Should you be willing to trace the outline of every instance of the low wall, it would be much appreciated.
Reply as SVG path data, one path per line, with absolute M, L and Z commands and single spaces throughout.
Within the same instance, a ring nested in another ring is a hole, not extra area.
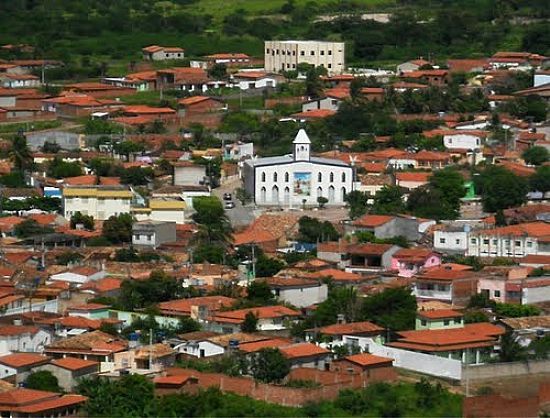
M 492 417 L 499 418 L 515 417 L 532 418 L 539 416 L 539 402 L 537 396 L 527 398 L 511 399 L 498 395 L 488 395 L 486 396 L 480 396 L 465 398 L 463 402 L 463 417 L 472 418 L 488 418 Z
M 462 361 L 440 357 L 432 355 L 405 350 L 384 346 L 370 340 L 367 345 L 369 353 L 376 355 L 394 359 L 394 366 L 409 370 L 434 376 L 452 379 L 456 380 L 460 380 L 462 376 Z
M 4 316 L 17 315 L 23 313 L 32 311 L 35 312 L 43 312 L 58 313 L 58 299 L 52 299 L 52 300 L 41 302 L 34 302 L 30 307 L 26 299 L 23 306 L 15 308 L 7 309 L 4 313 L 0 314 L 0 316 Z
M 531 361 L 488 364 L 464 366 L 462 371 L 463 379 L 476 380 L 481 380 L 497 378 L 504 376 L 509 377 L 543 373 L 550 373 L 550 360 L 540 360 L 536 361 Z

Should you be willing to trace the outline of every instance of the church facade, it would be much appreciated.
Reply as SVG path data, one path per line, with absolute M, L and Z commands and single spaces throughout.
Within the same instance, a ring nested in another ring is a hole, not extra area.
M 262 206 L 299 207 L 303 205 L 310 206 L 318 206 L 317 197 L 325 197 L 328 201 L 327 206 L 341 206 L 345 204 L 344 199 L 347 193 L 352 192 L 353 178 L 353 170 L 350 165 L 338 160 L 310 156 L 311 148 L 311 142 L 304 129 L 300 129 L 293 142 L 293 155 L 252 159 L 245 161 L 243 168 L 243 177 L 245 190 L 253 197 L 256 204 Z

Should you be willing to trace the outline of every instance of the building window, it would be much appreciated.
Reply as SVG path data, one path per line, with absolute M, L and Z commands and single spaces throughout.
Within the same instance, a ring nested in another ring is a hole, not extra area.
M 266 180 L 266 176 L 265 172 L 262 172 L 261 179 L 262 182 L 265 182 Z
M 318 174 L 318 182 L 322 182 L 322 174 L 320 171 Z
M 533 244 L 531 241 L 527 241 L 526 245 L 528 249 L 529 248 L 532 248 Z
M 289 182 L 289 174 L 287 171 L 285 174 L 285 182 Z
M 455 242 L 456 245 L 459 245 L 460 243 L 460 239 L 456 239 Z
M 515 241 L 515 246 L 517 247 L 521 247 L 521 241 Z
M 344 182 L 346 181 L 346 174 L 344 171 L 341 176 L 341 181 Z
M 494 297 L 500 298 L 501 294 L 500 290 L 494 290 Z
M 328 55 L 332 55 L 332 51 L 330 50 L 328 50 Z
M 448 320 L 444 320 L 444 326 L 448 326 L 450 323 L 450 321 Z
M 150 235 L 147 236 L 147 241 L 151 241 L 152 240 L 152 236 Z
M 421 320 L 421 324 L 422 326 L 426 326 L 427 325 L 427 321 L 425 320 Z
M 305 56 L 305 51 L 300 51 L 300 55 L 303 56 Z
M 477 243 L 477 239 L 476 238 L 472 238 L 471 241 L 472 244 L 476 244 Z
M 331 183 L 334 182 L 334 174 L 335 173 L 331 172 L 329 178 L 329 180 Z
M 483 242 L 484 245 L 488 245 L 489 243 L 489 239 L 484 239 Z
M 274 172 L 273 175 L 273 182 L 277 182 L 278 177 L 277 172 Z
M 269 54 L 270 53 L 270 49 L 268 47 L 266 50 L 266 54 Z
M 328 63 L 327 66 L 329 69 L 332 68 L 332 64 L 330 63 Z
M 457 318 L 455 319 L 454 320 L 454 324 L 461 324 L 462 320 L 463 319 Z
M 445 238 L 440 238 L 440 240 L 439 240 L 441 244 L 445 244 L 446 240 Z
M 134 237 L 135 240 L 140 240 L 140 235 L 139 234 L 135 234 Z
M 313 56 L 315 55 L 315 51 L 311 50 L 313 51 L 310 51 L 310 55 Z
M 493 245 L 497 245 L 498 242 L 497 239 L 493 239 L 492 242 Z
M 320 51 L 320 55 L 324 56 L 325 55 L 324 51 Z

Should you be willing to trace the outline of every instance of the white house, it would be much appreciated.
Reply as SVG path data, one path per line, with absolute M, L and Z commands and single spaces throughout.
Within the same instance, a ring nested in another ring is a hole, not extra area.
M 534 77 L 534 82 L 533 87 L 537 87 L 545 85 L 550 83 L 550 70 L 540 70 L 535 72 Z
M 177 59 L 180 60 L 184 58 L 184 49 L 177 47 L 166 47 L 155 45 L 151 45 L 146 47 L 142 48 L 142 55 L 144 60 L 155 61 L 173 60 Z
M 467 255 L 471 256 L 486 257 L 523 257 L 529 255 L 550 255 L 550 223 L 539 221 L 531 222 L 494 228 L 480 231 L 471 232 L 468 246 Z
M 454 131 L 450 131 L 443 135 L 443 140 L 445 148 L 451 151 L 456 150 L 473 150 L 480 149 L 482 145 L 484 140 L 487 136 L 487 132 L 479 130 L 458 130 Z
M 174 185 L 178 186 L 187 185 L 201 185 L 205 184 L 206 178 L 206 166 L 202 165 L 196 164 L 190 161 L 182 160 L 183 161 L 178 161 L 173 164 L 174 168 Z
M 89 281 L 102 279 L 106 276 L 106 272 L 102 270 L 98 270 L 94 268 L 85 266 L 79 266 L 64 272 L 58 273 L 50 276 L 49 280 L 56 281 L 62 281 L 76 284 L 78 285 L 83 284 Z
M 91 216 L 96 220 L 106 220 L 110 217 L 130 212 L 131 201 L 134 194 L 127 187 L 121 186 L 101 186 L 79 186 L 77 187 L 65 186 L 63 190 L 63 198 L 64 218 L 69 219 L 77 212 Z
M 148 207 L 139 207 L 132 208 L 132 215 L 139 221 L 173 222 L 177 224 L 181 224 L 185 223 L 185 216 L 186 202 L 181 199 L 150 199 Z
M 328 205 L 341 206 L 345 204 L 344 199 L 347 193 L 352 192 L 353 176 L 353 170 L 350 165 L 339 160 L 314 157 L 310 155 L 311 142 L 304 129 L 300 129 L 293 142 L 294 151 L 292 155 L 251 159 L 244 162 L 243 167 L 244 186 L 247 191 L 254 199 L 256 204 L 264 206 L 291 206 L 298 207 L 302 205 L 317 206 L 317 197 L 325 197 L 328 201 Z
M 231 77 L 233 87 L 237 87 L 242 90 L 255 89 L 270 87 L 276 87 L 277 83 L 277 79 L 273 76 L 261 71 L 242 71 L 235 74 Z
M 276 306 L 266 306 L 230 311 L 221 311 L 217 312 L 207 320 L 206 328 L 212 331 L 227 334 L 240 332 L 242 323 L 245 321 L 247 314 L 251 313 L 255 315 L 257 319 L 257 331 L 281 331 L 289 328 L 291 323 L 299 318 L 300 312 L 289 308 L 285 306 L 278 305 Z
M 132 244 L 138 246 L 142 246 L 155 248 L 164 243 L 176 241 L 176 223 L 174 222 L 160 221 L 146 220 L 147 221 L 135 222 L 132 227 Z
M 182 343 L 175 346 L 174 349 L 176 352 L 190 356 L 200 358 L 210 357 L 219 355 L 223 355 L 225 353 L 225 349 L 223 346 L 210 341 L 207 339 L 203 339 L 205 340 L 187 341 Z
M 344 99 L 340 97 L 336 97 L 335 95 L 326 95 L 326 97 L 315 99 L 310 100 L 302 104 L 302 112 L 307 112 L 307 111 L 323 109 L 324 110 L 330 110 L 337 111 Z
M 442 230 L 438 230 L 434 231 L 434 241 L 433 245 L 435 250 L 441 252 L 446 253 L 465 254 L 468 248 L 469 226 L 465 225 L 464 227 L 449 227 Z
M 327 285 L 316 280 L 303 279 L 297 278 L 291 278 L 273 277 L 266 280 L 274 296 L 281 301 L 300 308 L 318 304 L 326 300 L 328 296 L 328 289 Z
M 52 338 L 52 334 L 34 326 L 11 325 L 8 325 L 0 327 L 0 355 L 6 355 L 15 352 L 42 352 L 45 346 L 51 342 Z

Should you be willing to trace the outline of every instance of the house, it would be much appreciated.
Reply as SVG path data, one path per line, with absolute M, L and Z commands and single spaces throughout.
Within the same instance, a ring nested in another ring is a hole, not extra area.
M 416 80 L 427 83 L 428 85 L 433 86 L 442 87 L 447 85 L 450 79 L 450 75 L 448 70 L 436 69 L 430 70 L 419 70 L 407 72 L 401 74 L 401 78 L 413 80 Z
M 174 123 L 177 117 L 177 113 L 174 109 L 167 107 L 152 107 L 145 105 L 133 105 L 131 106 L 126 106 L 121 109 L 122 116 L 113 118 L 113 121 L 129 125 L 143 125 L 151 123 L 155 121 L 161 121 L 165 123 Z
M 177 340 L 179 341 L 172 346 L 177 355 L 184 358 L 189 356 L 190 357 L 205 358 L 223 355 L 226 351 L 224 346 L 210 340 L 211 337 L 219 336 L 219 334 L 209 331 L 197 331 L 179 335 L 178 334 Z
M 68 394 L 64 395 L 57 393 L 21 388 L 9 390 L 0 393 L 0 415 L 11 418 L 35 416 L 37 417 L 56 416 L 77 416 L 79 408 L 86 402 L 87 398 L 84 396 L 73 394 Z
M 12 74 L 4 73 L 0 75 L 0 82 L 2 83 L 2 87 L 7 88 L 31 88 L 40 87 L 41 83 L 40 78 L 34 75 L 28 74 Z
M 460 254 L 464 255 L 466 253 L 468 246 L 468 239 L 470 231 L 470 225 L 445 225 L 440 228 L 436 229 L 433 234 L 433 246 L 436 251 L 445 253 Z
M 204 57 L 207 68 L 209 68 L 215 64 L 223 64 L 229 67 L 248 65 L 252 59 L 249 55 L 242 53 L 216 53 Z
M 84 94 L 98 99 L 109 98 L 117 98 L 134 94 L 136 93 L 136 89 L 129 87 L 122 87 L 110 85 L 110 84 L 94 82 L 83 82 L 79 83 L 75 83 L 63 86 L 65 90 L 73 93 Z
M 411 217 L 403 216 L 375 215 L 367 214 L 353 221 L 348 228 L 351 232 L 370 232 L 374 234 L 376 238 L 392 238 L 398 236 L 404 236 L 408 241 L 417 241 L 425 231 L 429 225 L 435 224 L 435 221 L 425 220 Z
M 533 277 L 527 280 L 520 280 L 507 282 L 505 288 L 507 302 L 512 303 L 529 304 L 542 303 L 550 301 L 550 278 L 547 276 L 543 277 Z
M 326 110 L 337 111 L 343 101 L 350 98 L 350 92 L 349 88 L 338 87 L 325 90 L 323 94 L 323 97 L 310 100 L 302 104 L 302 112 L 306 112 L 314 110 Z
M 535 71 L 533 83 L 533 87 L 537 87 L 545 85 L 550 84 L 550 70 L 539 70 Z
M 278 248 L 283 248 L 288 246 L 288 242 L 295 236 L 298 231 L 298 224 L 299 216 L 288 213 L 283 214 L 262 214 L 251 223 L 244 231 L 234 234 L 233 246 L 237 248 L 240 246 L 254 244 L 259 246 L 264 252 L 274 254 Z
M 427 269 L 441 264 L 441 256 L 437 253 L 427 248 L 416 247 L 414 248 L 408 248 L 400 249 L 393 254 L 391 266 L 392 270 L 397 271 L 400 277 L 411 277 Z
M 149 198 L 148 207 L 131 207 L 131 213 L 138 222 L 150 221 L 151 222 L 164 222 L 173 223 L 180 225 L 185 223 L 185 209 L 188 207 L 185 201 L 181 198 L 175 199 L 165 198 L 167 199 L 159 199 Z
M 322 279 L 330 279 L 332 284 L 339 286 L 350 286 L 352 287 L 357 286 L 373 279 L 370 277 L 355 273 L 345 271 L 334 268 L 323 268 L 323 269 L 307 274 L 307 278 Z
M 265 41 L 264 46 L 264 67 L 266 71 L 271 72 L 298 71 L 298 64 L 305 63 L 318 67 L 322 67 L 326 68 L 329 75 L 339 74 L 343 73 L 345 66 L 345 42 L 328 42 L 308 40 L 290 40 L 276 41 Z
M 480 364 L 485 363 L 491 359 L 499 338 L 505 332 L 502 328 L 496 325 L 481 322 L 483 323 L 466 324 L 461 327 L 441 329 L 433 329 L 409 331 L 398 331 L 398 340 L 387 344 L 388 346 L 412 351 L 425 353 L 458 360 L 465 364 Z
M 413 293 L 418 300 L 437 300 L 450 303 L 452 307 L 457 307 L 466 306 L 473 295 L 477 294 L 478 283 L 478 276 L 475 272 L 468 270 L 454 270 L 447 266 L 428 269 L 416 276 L 413 287 Z
M 92 267 L 83 266 L 79 266 L 63 272 L 52 275 L 49 278 L 49 280 L 54 281 L 59 281 L 68 282 L 77 285 L 86 283 L 90 281 L 102 279 L 107 275 L 105 271 L 96 269 Z
M 223 308 L 228 308 L 236 302 L 236 299 L 223 296 L 206 296 L 202 297 L 199 297 L 175 300 L 159 303 L 158 307 L 162 315 L 176 317 L 180 316 L 189 317 L 197 317 L 199 311 L 203 311 L 205 315 L 214 313 Z
M 154 377 L 153 382 L 155 386 L 155 394 L 160 396 L 177 393 L 193 393 L 198 383 L 198 378 L 192 375 L 178 371 L 179 374 L 167 376 L 158 376 Z
M 176 353 L 172 348 L 165 344 L 161 343 L 146 345 L 128 350 L 114 353 L 114 369 L 136 370 L 141 369 L 146 369 L 152 371 L 161 371 L 174 365 L 176 357 Z
M 63 189 L 63 198 L 64 218 L 69 219 L 77 212 L 91 216 L 96 220 L 106 221 L 110 216 L 116 216 L 123 213 L 130 213 L 130 207 L 133 194 L 131 190 L 126 186 L 106 186 L 97 185 L 93 186 L 81 186 L 75 187 L 66 185 Z
M 209 79 L 206 71 L 200 68 L 180 67 L 174 67 L 174 68 L 159 70 L 157 72 L 157 88 L 161 88 L 178 90 L 192 92 L 205 92 L 208 88 Z
M 110 297 L 115 298 L 119 296 L 121 286 L 123 279 L 114 277 L 104 277 L 104 278 L 92 281 L 89 281 L 81 286 L 77 289 L 82 293 L 88 293 L 94 296 L 91 297 Z
M 243 170 L 244 186 L 248 193 L 253 197 L 256 204 L 264 206 L 317 206 L 317 198 L 324 197 L 329 200 L 327 205 L 340 206 L 344 204 L 346 194 L 352 191 L 353 171 L 350 165 L 338 160 L 314 157 L 310 155 L 311 142 L 304 129 L 300 129 L 293 142 L 293 155 L 251 159 L 244 162 Z
M 418 310 L 417 315 L 415 328 L 416 330 L 431 329 L 439 329 L 458 328 L 463 327 L 464 324 L 463 313 L 450 309 L 440 309 L 438 310 Z
M 424 172 L 396 172 L 395 175 L 395 180 L 396 186 L 406 189 L 410 191 L 427 184 L 432 173 Z
M 539 221 L 535 221 L 488 229 L 470 232 L 470 239 L 468 245 L 467 255 L 486 257 L 523 257 L 529 255 L 550 255 L 550 223 Z
M 378 87 L 364 87 L 360 89 L 360 94 L 368 101 L 370 101 L 383 102 L 385 97 L 385 92 L 384 88 Z
M 331 349 L 336 346 L 346 345 L 364 348 L 367 340 L 373 340 L 382 343 L 385 329 L 369 321 L 341 323 L 326 326 L 314 329 L 308 329 L 305 333 L 305 341 L 314 341 L 319 340 L 321 346 Z
M 155 69 L 150 71 L 146 71 L 135 73 L 128 74 L 124 77 L 108 77 L 101 80 L 106 84 L 112 85 L 117 87 L 130 88 L 134 89 L 137 91 L 149 91 L 156 90 L 157 84 L 157 73 Z
M 89 302 L 91 303 L 86 303 L 77 305 L 73 305 L 67 308 L 67 312 L 69 316 L 73 316 L 82 317 L 90 319 L 103 319 L 109 317 L 108 311 L 110 306 L 102 304 Z
M 397 380 L 397 374 L 393 367 L 393 359 L 366 353 L 361 353 L 359 354 L 352 355 L 336 360 L 334 360 L 331 365 L 331 370 L 339 373 L 358 374 L 363 375 L 370 379 L 375 379 L 379 378 L 386 381 Z
M 97 99 L 88 95 L 74 93 L 63 96 L 43 99 L 41 108 L 43 111 L 55 113 L 58 117 L 65 118 L 89 117 L 92 113 L 99 112 L 108 112 L 120 109 L 123 106 L 121 102 L 110 99 Z
M 0 355 L 6 355 L 14 352 L 39 353 L 43 351 L 45 346 L 51 342 L 53 336 L 48 332 L 35 326 L 13 325 L 5 325 L 0 327 Z
M 265 348 L 279 348 L 288 346 L 292 344 L 291 340 L 287 338 L 275 338 L 265 337 L 264 339 L 260 339 L 256 341 L 250 341 L 239 343 L 238 350 L 243 353 L 250 354 L 256 353 L 261 350 Z
M 208 318 L 208 323 L 207 328 L 224 334 L 238 332 L 247 314 L 252 313 L 257 317 L 257 327 L 258 331 L 268 331 L 283 330 L 289 328 L 290 324 L 300 316 L 300 312 L 291 309 L 284 306 L 262 306 L 253 308 L 228 311 L 217 311 L 212 317 Z
M 0 357 L 0 379 L 10 381 L 17 385 L 22 382 L 24 382 L 33 369 L 35 367 L 49 362 L 50 358 L 41 354 L 35 353 L 14 353 L 6 355 Z
M 210 192 L 208 186 L 196 185 L 181 185 L 179 186 L 164 186 L 151 192 L 151 200 L 165 200 L 183 201 L 186 208 L 193 208 L 193 200 L 195 197 L 210 196 Z M 184 170 L 183 176 L 184 180 L 181 181 L 186 181 L 187 175 Z M 197 175 L 198 178 L 201 175 Z
M 447 59 L 447 65 L 451 74 L 456 73 L 482 73 L 488 66 L 488 61 L 485 57 L 480 59 Z
M 94 361 L 102 363 L 112 363 L 114 360 L 114 354 L 126 350 L 128 346 L 128 342 L 98 330 L 96 331 L 88 332 L 75 336 L 59 340 L 49 344 L 44 347 L 44 354 L 52 357 L 56 359 L 60 359 L 68 357 Z
M 443 142 L 445 147 L 450 153 L 459 152 L 464 150 L 479 153 L 484 142 L 488 135 L 488 131 L 474 130 L 454 130 L 454 131 L 443 132 Z M 479 161 L 476 156 L 476 161 L 479 162 Z
M 345 255 L 347 250 L 348 243 L 341 239 L 338 241 L 329 241 L 321 242 L 317 244 L 317 257 L 321 260 L 326 261 L 330 263 L 341 263 L 345 259 Z
M 181 160 L 174 163 L 173 162 L 174 172 L 173 182 L 175 186 L 188 186 L 186 185 L 200 186 L 208 183 L 209 181 L 207 177 L 207 166 L 193 163 L 192 161 Z
M 522 317 L 512 318 L 503 318 L 499 319 L 497 324 L 503 326 L 507 331 L 511 331 L 514 335 L 517 342 L 524 347 L 526 347 L 534 340 L 538 340 L 542 335 L 546 335 L 550 330 L 550 315 L 541 315 L 539 316 Z
M 420 70 L 421 67 L 432 66 L 433 64 L 432 62 L 425 60 L 421 57 L 418 59 L 408 61 L 398 65 L 397 68 L 397 73 L 398 75 L 402 75 L 405 73 L 416 71 Z
M 78 384 L 79 380 L 97 374 L 100 370 L 100 365 L 97 361 L 87 360 L 71 357 L 66 357 L 52 360 L 49 363 L 34 367 L 33 372 L 43 371 L 47 371 L 57 378 L 58 384 L 63 390 L 69 392 L 74 390 Z
M 134 222 L 132 226 L 132 244 L 136 246 L 140 246 L 156 248 L 161 245 L 168 242 L 176 242 L 176 233 L 175 222 L 168 222 L 147 220 L 147 221 Z
M 184 49 L 177 47 L 167 47 L 155 45 L 151 45 L 146 47 L 142 48 L 142 55 L 144 60 L 153 61 L 178 60 L 184 59 Z
M 233 86 L 237 87 L 242 90 L 255 89 L 265 88 L 272 87 L 276 87 L 277 83 L 277 79 L 273 76 L 265 72 L 259 71 L 241 71 L 231 76 L 231 82 Z
M 517 292 L 521 292 L 522 288 L 521 284 L 528 280 L 529 268 L 525 267 L 511 266 L 513 267 L 505 266 L 500 267 L 492 266 L 488 266 L 482 270 L 483 275 L 478 278 L 477 292 L 485 295 L 489 299 L 499 303 L 517 303 L 520 296 Z
M 275 297 L 280 301 L 300 308 L 313 305 L 318 304 L 326 300 L 328 296 L 328 289 L 327 285 L 317 280 L 313 280 L 301 278 L 292 278 L 272 277 L 264 280 L 270 288 Z
M 392 258 L 396 252 L 400 250 L 400 247 L 392 244 L 362 243 L 348 245 L 345 251 L 345 257 L 346 261 L 343 263 L 346 267 L 346 271 L 358 273 L 366 271 L 389 270 L 392 268 Z
M 302 367 L 309 368 L 313 368 L 321 370 L 329 370 L 332 354 L 329 350 L 311 343 L 306 342 L 280 347 L 279 349 L 283 356 L 288 360 L 291 368 L 297 368 Z
M 207 96 L 198 95 L 184 98 L 178 100 L 178 115 L 183 118 L 191 116 L 195 114 L 200 114 L 218 112 L 227 110 L 227 105 L 223 101 Z

